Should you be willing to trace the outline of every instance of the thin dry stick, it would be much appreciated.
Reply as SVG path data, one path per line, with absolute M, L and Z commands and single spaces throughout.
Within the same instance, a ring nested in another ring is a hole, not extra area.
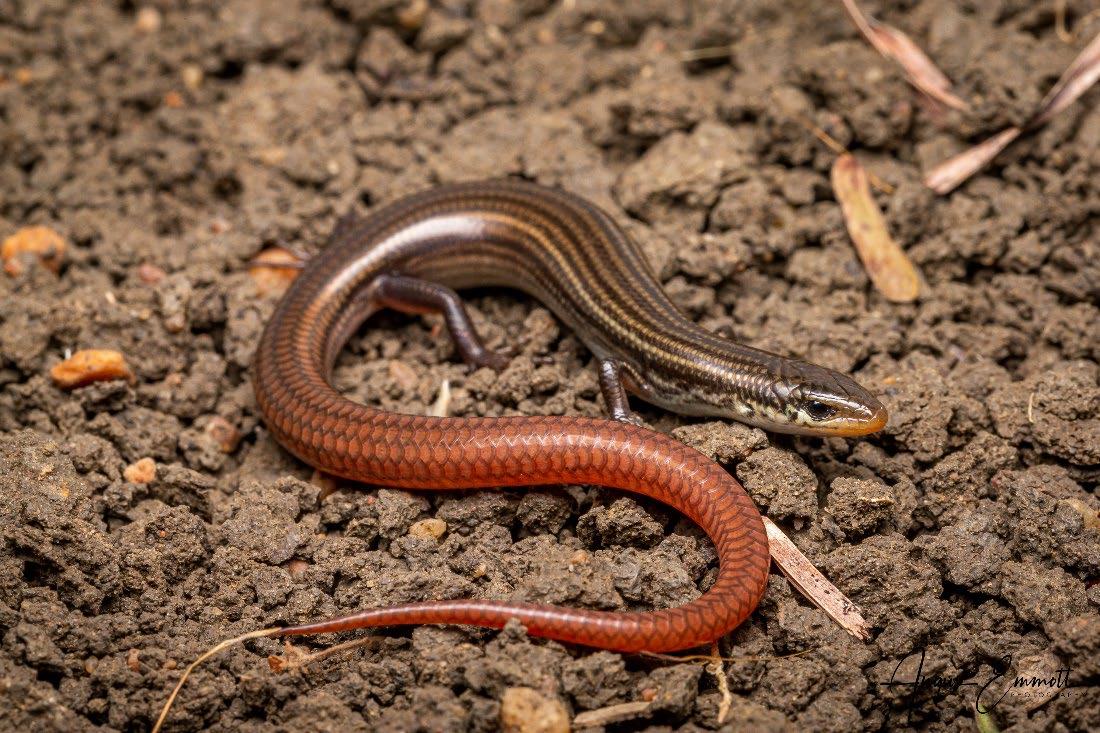
M 635 701 L 613 705 L 598 709 L 580 713 L 573 719 L 573 728 L 578 729 L 602 727 L 614 723 L 636 718 L 648 711 L 653 703 L 645 701 Z M 541 728 L 532 726 L 537 730 Z
M 251 632 L 220 642 L 197 658 L 187 667 L 164 705 L 151 733 L 158 733 L 164 723 L 171 708 L 183 685 L 195 668 L 202 662 L 221 651 L 231 646 L 242 643 L 246 640 L 271 636 L 279 632 L 281 628 L 269 628 Z
M 1024 127 L 1029 130 L 1042 126 L 1073 103 L 1100 78 L 1100 33 L 1077 56 L 1041 102 L 1038 110 Z
M 847 598 L 830 582 L 826 579 L 773 522 L 764 516 L 764 522 L 770 544 L 772 558 L 783 573 L 800 592 L 855 638 L 865 641 L 870 640 L 870 626 L 861 615 L 858 607 Z
M 436 400 L 428 409 L 427 413 L 429 416 L 444 417 L 448 417 L 452 394 L 448 378 L 441 382 Z
M 680 52 L 680 60 L 684 62 L 689 62 L 722 58 L 730 55 L 734 49 L 733 45 L 706 47 L 685 50 Z

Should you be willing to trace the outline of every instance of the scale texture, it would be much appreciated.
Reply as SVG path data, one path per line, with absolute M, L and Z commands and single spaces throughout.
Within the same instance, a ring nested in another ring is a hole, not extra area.
M 624 422 L 568 417 L 444 418 L 402 415 L 371 408 L 344 398 L 329 383 L 330 368 L 345 340 L 372 311 L 371 284 L 380 275 L 398 272 L 422 276 L 436 275 L 459 287 L 451 272 L 479 264 L 487 247 L 524 247 L 533 263 L 554 261 L 552 238 L 532 234 L 550 220 L 558 239 L 597 234 L 612 223 L 580 199 L 527 184 L 508 182 L 444 187 L 391 204 L 363 222 L 343 222 L 328 249 L 310 261 L 277 308 L 262 337 L 255 359 L 255 389 L 259 407 L 274 437 L 297 457 L 323 471 L 370 484 L 432 490 L 590 483 L 642 494 L 669 504 L 695 521 L 716 545 L 721 568 L 712 587 L 698 599 L 674 609 L 618 613 L 483 600 L 438 601 L 365 610 L 346 617 L 284 629 L 283 635 L 320 633 L 372 626 L 449 623 L 499 627 L 515 617 L 534 635 L 621 651 L 668 651 L 703 645 L 734 629 L 753 611 L 764 591 L 770 563 L 766 534 L 758 511 L 737 481 L 702 454 L 660 433 Z M 636 247 L 620 234 L 586 245 L 590 258 L 623 288 L 642 278 L 643 290 L 661 291 Z M 500 278 L 547 300 L 570 290 L 571 263 L 559 261 L 559 267 L 518 267 L 515 262 L 499 268 Z M 600 319 L 574 298 L 567 307 L 558 299 L 553 308 L 581 332 Z M 608 274 L 616 261 L 591 251 L 597 244 L 613 250 L 624 271 Z M 670 326 L 662 303 L 656 325 Z

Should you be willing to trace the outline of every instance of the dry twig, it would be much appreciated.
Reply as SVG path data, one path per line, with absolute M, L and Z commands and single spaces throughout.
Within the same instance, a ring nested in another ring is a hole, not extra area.
M 310 663 L 318 661 L 342 652 L 379 642 L 378 637 L 372 636 L 363 637 L 343 642 L 316 652 L 307 653 L 292 645 L 289 640 L 284 640 L 284 656 L 272 655 L 268 657 L 269 666 L 275 673 L 283 673 L 301 669 Z
M 449 380 L 445 378 L 441 383 L 436 400 L 428 409 L 427 413 L 429 416 L 442 417 L 448 417 L 452 395 Z
M 662 653 L 641 651 L 639 655 L 647 658 L 674 663 L 691 662 L 695 661 L 709 663 L 717 661 L 728 663 L 768 662 L 783 659 L 795 658 L 814 652 L 817 648 L 812 648 L 786 655 L 737 657 L 703 654 L 674 655 Z

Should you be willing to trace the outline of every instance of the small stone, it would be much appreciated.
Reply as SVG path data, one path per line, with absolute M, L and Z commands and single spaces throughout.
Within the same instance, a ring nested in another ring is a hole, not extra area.
M 140 672 L 140 666 L 139 651 L 136 649 L 130 649 L 128 653 L 126 662 L 127 666 L 132 672 Z
M 563 704 L 557 699 L 545 697 L 536 690 L 526 687 L 512 687 L 505 690 L 501 700 L 500 713 L 500 723 L 502 731 L 506 733 L 568 733 L 570 727 L 568 714 Z
M 420 28 L 423 24 L 426 16 L 429 10 L 429 4 L 427 0 L 411 0 L 407 4 L 396 12 L 395 17 L 402 28 L 412 31 Z
M 293 580 L 297 580 L 309 569 L 310 565 L 307 561 L 300 559 L 292 559 L 286 563 L 284 567 Z
M 162 18 L 161 14 L 156 8 L 147 6 L 141 8 L 137 13 L 134 27 L 139 33 L 151 34 L 159 31 L 162 24 Z
M 241 437 L 239 431 L 223 417 L 219 416 L 214 416 L 207 423 L 204 429 L 206 433 L 216 444 L 221 452 L 227 454 L 231 453 L 237 448 Z
M 136 484 L 148 484 L 156 478 L 156 462 L 151 458 L 147 457 L 139 460 L 127 466 L 123 472 L 124 477 L 128 482 Z
M 415 371 L 405 362 L 398 360 L 390 360 L 388 370 L 390 378 L 406 393 L 415 389 L 419 383 L 419 379 Z
M 427 518 L 416 522 L 409 528 L 408 533 L 410 536 L 422 538 L 431 538 L 438 541 L 445 533 L 447 529 L 447 523 L 437 518 Z
M 167 277 L 167 273 L 159 267 L 150 263 L 142 263 L 137 270 L 137 277 L 144 283 L 150 285 L 155 285 L 163 280 Z
M 261 252 L 253 259 L 249 266 L 248 271 L 256 286 L 258 293 L 262 296 L 281 295 L 296 278 L 299 272 L 296 266 L 300 264 L 300 259 L 287 250 L 277 247 L 272 247 Z
M 59 272 L 66 250 L 66 242 L 57 232 L 45 226 L 32 226 L 20 229 L 12 235 L 6 238 L 0 248 L 0 257 L 3 261 L 5 272 L 14 277 L 22 273 L 23 265 L 19 260 L 19 255 L 26 253 L 36 254 L 43 266 L 55 273 Z
M 122 354 L 118 351 L 99 349 L 80 350 L 70 357 L 51 368 L 50 375 L 56 386 L 62 389 L 69 390 L 96 382 L 118 379 L 132 380 L 133 376 Z
M 192 64 L 186 64 L 181 69 L 181 79 L 185 87 L 191 91 L 196 91 L 201 86 L 204 79 L 204 73 L 200 66 Z

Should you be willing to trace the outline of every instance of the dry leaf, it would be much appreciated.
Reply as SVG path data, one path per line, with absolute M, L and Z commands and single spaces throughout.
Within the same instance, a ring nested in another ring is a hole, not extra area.
M 895 302 L 912 302 L 919 295 L 920 277 L 916 269 L 902 250 L 890 236 L 882 216 L 871 194 L 866 171 L 851 154 L 839 156 L 833 166 L 831 175 L 833 189 L 842 209 L 848 231 L 859 256 L 875 287 L 888 299 Z
M 967 103 L 953 93 L 951 81 L 917 45 L 903 32 L 864 13 L 853 0 L 841 0 L 857 28 L 880 54 L 895 61 L 903 68 L 910 83 L 927 96 L 949 107 L 960 110 L 968 109 Z
M 77 352 L 67 359 L 55 365 L 49 373 L 56 386 L 66 390 L 84 386 L 96 382 L 124 378 L 132 381 L 133 375 L 120 352 L 111 350 L 97 349 L 90 349 Z
M 942 195 L 948 193 L 986 165 L 1023 132 L 1033 130 L 1046 124 L 1075 101 L 1100 78 L 1100 34 L 1078 55 L 1043 99 L 1038 108 L 1022 128 L 1011 127 L 934 167 L 925 177 L 925 185 Z

